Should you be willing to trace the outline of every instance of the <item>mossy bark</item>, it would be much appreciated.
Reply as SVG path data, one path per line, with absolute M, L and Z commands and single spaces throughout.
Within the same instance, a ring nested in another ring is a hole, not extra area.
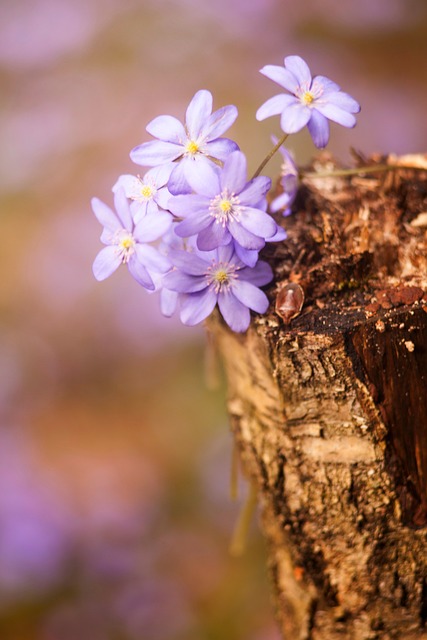
M 272 302 L 268 315 L 255 318 L 246 335 L 233 334 L 217 317 L 210 323 L 225 365 L 228 382 L 228 408 L 243 467 L 257 487 L 262 510 L 262 527 L 269 544 L 269 563 L 273 579 L 277 619 L 286 640 L 420 640 L 427 637 L 427 220 L 427 162 L 425 156 L 386 159 L 390 163 L 416 167 L 354 177 L 313 178 L 302 187 L 293 215 L 284 220 L 289 239 L 279 245 L 271 245 L 263 257 L 271 262 L 277 279 L 267 292 Z M 286 325 L 273 310 L 278 291 L 289 282 L 300 284 L 305 293 L 305 304 L 299 315 Z M 323 170 L 336 168 L 331 158 L 323 154 L 314 167 Z

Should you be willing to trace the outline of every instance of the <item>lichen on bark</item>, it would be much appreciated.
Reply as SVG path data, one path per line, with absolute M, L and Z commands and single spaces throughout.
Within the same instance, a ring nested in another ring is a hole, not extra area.
M 284 638 L 295 640 L 389 640 L 393 639 L 418 640 L 427 637 L 427 229 L 427 161 L 425 156 L 399 158 L 372 158 L 369 162 L 387 162 L 407 167 L 383 173 L 346 177 L 310 178 L 300 190 L 294 214 L 284 221 L 289 239 L 264 251 L 275 272 L 275 282 L 267 291 L 272 303 L 268 315 L 255 318 L 246 335 L 233 334 L 216 316 L 210 323 L 224 361 L 228 383 L 228 408 L 243 467 L 257 487 L 262 510 L 262 527 L 269 544 L 269 563 L 274 586 L 276 615 Z M 274 301 L 281 287 L 292 282 L 304 288 L 305 302 L 300 314 L 286 325 L 274 311 Z M 336 169 L 333 159 L 324 153 L 314 164 L 314 169 Z

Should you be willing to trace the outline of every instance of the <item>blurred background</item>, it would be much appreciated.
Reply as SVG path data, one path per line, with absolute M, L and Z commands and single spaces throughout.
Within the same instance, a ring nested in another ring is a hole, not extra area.
M 157 297 L 144 292 L 122 268 L 104 283 L 96 283 L 91 272 L 101 230 L 89 207 L 93 195 L 111 204 L 111 187 L 119 174 L 142 171 L 129 161 L 129 150 L 149 138 L 144 126 L 155 116 L 168 113 L 182 119 L 189 100 L 199 88 L 210 89 L 214 95 L 214 108 L 235 103 L 241 115 L 229 133 L 245 152 L 252 172 L 271 147 L 270 135 L 280 133 L 278 117 L 257 123 L 254 116 L 259 105 L 281 90 L 257 71 L 266 64 L 282 64 L 284 55 L 301 54 L 315 73 L 331 77 L 363 105 L 354 131 L 332 125 L 330 150 L 346 163 L 351 146 L 364 153 L 426 151 L 427 6 L 425 0 L 81 0 L 2 0 L 0 7 L 0 160 L 1 164 L 0 345 L 0 640 L 278 640 L 271 607 L 264 543 L 254 522 L 244 558 L 231 558 L 227 549 L 246 489 L 242 481 L 240 503 L 231 502 L 228 491 L 232 444 L 226 415 L 224 382 L 214 392 L 205 386 L 205 337 L 202 328 L 187 328 L 160 315 Z M 288 142 L 299 164 L 307 163 L 315 151 L 308 134 L 301 132 Z M 264 171 L 273 178 L 280 164 L 276 159 Z

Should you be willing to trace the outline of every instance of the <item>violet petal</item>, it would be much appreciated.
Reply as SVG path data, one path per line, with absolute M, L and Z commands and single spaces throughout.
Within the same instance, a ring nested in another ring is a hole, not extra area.
M 160 292 L 160 309 L 162 314 L 166 317 L 171 317 L 174 313 L 176 309 L 178 301 L 179 295 L 177 292 L 162 288 Z
M 118 216 L 122 223 L 124 228 L 128 231 L 131 232 L 133 228 L 133 221 L 130 209 L 129 202 L 126 196 L 124 189 L 120 186 L 114 194 L 114 202 L 115 206 Z
M 328 94 L 329 92 L 333 92 L 340 91 L 340 88 L 338 84 L 326 77 L 318 75 L 313 79 L 312 84 L 312 90 L 317 93 L 317 89 L 320 88 L 322 94 Z
M 209 265 L 209 262 L 204 260 L 193 252 L 175 250 L 171 250 L 168 257 L 169 257 L 173 265 L 185 273 L 192 276 L 201 276 L 205 274 Z
M 217 139 L 210 141 L 206 144 L 206 153 L 207 155 L 220 160 L 224 162 L 228 155 L 234 151 L 239 150 L 239 147 L 236 142 L 227 138 L 217 138 Z
M 265 239 L 273 236 L 277 230 L 277 225 L 273 218 L 269 214 L 254 208 L 246 207 L 241 216 L 239 222 L 245 229 L 253 234 Z
M 232 239 L 230 233 L 226 227 L 216 221 L 212 221 L 212 223 L 198 234 L 197 241 L 197 247 L 202 251 L 211 251 L 222 245 L 226 245 L 230 243 Z
M 229 224 L 229 230 L 236 242 L 246 249 L 256 250 L 258 251 L 264 247 L 265 243 L 264 239 L 248 231 L 244 227 L 234 220 L 231 220 Z
M 168 115 L 162 115 L 155 118 L 147 125 L 146 130 L 149 134 L 158 139 L 165 142 L 170 142 L 176 144 L 183 145 L 186 138 L 186 134 L 185 129 L 181 122 L 175 117 Z
M 312 78 L 310 70 L 307 64 L 301 57 L 296 55 L 295 55 L 285 57 L 284 62 L 286 68 L 297 80 L 300 86 L 309 88 Z
M 156 240 L 164 234 L 168 230 L 172 223 L 172 218 L 170 214 L 164 211 L 159 210 L 154 214 L 150 215 L 148 214 L 141 218 L 137 224 L 134 231 L 134 237 L 140 242 L 151 242 Z
M 149 290 L 154 290 L 155 286 L 153 281 L 146 268 L 139 260 L 136 253 L 135 253 L 130 256 L 128 263 L 128 267 L 129 271 L 136 281 L 140 284 L 145 288 Z
M 237 279 L 233 285 L 233 292 L 236 298 L 246 306 L 259 313 L 265 313 L 269 305 L 268 299 L 265 293 L 249 281 L 241 279 Z
M 290 105 L 283 110 L 281 117 L 281 127 L 284 132 L 290 134 L 298 132 L 307 124 L 310 119 L 312 112 L 310 108 L 298 102 Z
M 113 234 L 122 228 L 122 225 L 117 216 L 112 209 L 99 199 L 97 198 L 92 198 L 91 203 L 92 209 L 97 219 L 103 227 Z
M 181 309 L 180 316 L 181 320 L 184 324 L 192 326 L 199 323 L 208 317 L 215 307 L 217 300 L 217 296 L 214 291 L 209 288 L 197 293 L 189 294 L 183 299 Z
M 312 112 L 312 116 L 308 124 L 308 129 L 310 133 L 314 143 L 317 148 L 323 148 L 327 145 L 329 138 L 329 124 L 327 119 L 320 113 L 315 109 Z
M 213 101 L 212 94 L 206 90 L 198 90 L 188 105 L 186 112 L 186 123 L 189 139 L 196 140 L 201 134 L 202 128 L 212 112 L 212 105 Z
M 171 197 L 168 201 L 167 208 L 176 216 L 185 218 L 195 214 L 205 213 L 209 207 L 209 198 L 203 195 L 193 194 L 181 194 Z
M 264 75 L 286 89 L 292 93 L 295 93 L 298 88 L 298 81 L 291 71 L 281 66 L 275 65 L 266 65 L 259 71 Z
M 220 292 L 218 299 L 218 306 L 225 321 L 232 330 L 240 333 L 246 331 L 250 323 L 250 312 L 246 305 L 238 300 L 230 290 L 226 292 Z
M 213 197 L 218 193 L 219 189 L 219 168 L 204 156 L 200 156 L 186 163 L 184 171 L 187 182 L 195 192 L 206 196 Z
M 159 253 L 159 252 L 155 247 L 145 244 L 135 244 L 135 252 L 139 261 L 145 265 L 147 269 L 155 271 L 159 273 L 165 273 L 171 268 L 171 264 L 167 257 Z
M 343 126 L 348 127 L 354 127 L 356 123 L 356 119 L 353 114 L 348 112 L 336 105 L 331 103 L 327 103 L 323 104 L 320 102 L 317 104 L 316 102 L 316 110 L 324 116 L 329 119 Z
M 253 268 L 245 269 L 242 273 L 241 279 L 251 283 L 257 287 L 265 285 L 269 283 L 273 280 L 273 272 L 271 266 L 267 263 L 265 261 L 259 260 Z
M 165 275 L 163 279 L 163 283 L 165 287 L 179 293 L 192 293 L 201 291 L 208 286 L 205 276 L 191 276 L 179 270 L 174 270 Z
M 187 217 L 181 222 L 178 223 L 175 227 L 175 233 L 180 237 L 187 237 L 198 234 L 208 226 L 214 222 L 212 217 L 207 210 L 202 212 L 198 212 L 197 214 L 192 214 Z
M 170 176 L 168 183 L 168 189 L 172 195 L 185 194 L 191 193 L 191 188 L 188 184 L 185 174 L 185 164 L 188 160 L 184 157 L 180 162 L 176 164 Z
M 92 267 L 94 276 L 98 281 L 102 281 L 110 276 L 121 264 L 122 260 L 115 246 L 109 246 L 104 248 L 97 254 Z
M 252 206 L 256 205 L 263 200 L 266 194 L 269 190 L 271 186 L 271 179 L 265 176 L 259 176 L 248 182 L 243 190 L 239 194 L 239 198 L 240 204 Z M 259 205 L 255 208 L 261 208 Z
M 259 121 L 263 120 L 271 116 L 277 115 L 283 112 L 286 107 L 292 104 L 297 104 L 298 102 L 297 98 L 293 95 L 285 94 L 278 94 L 269 99 L 257 110 L 256 115 L 256 119 Z
M 168 162 L 170 162 L 180 157 L 184 151 L 183 147 L 177 144 L 170 142 L 157 140 L 153 140 L 137 146 L 130 152 L 130 158 L 135 163 L 142 166 L 156 166 Z
M 220 175 L 220 179 L 221 191 L 227 190 L 231 193 L 239 194 L 245 186 L 247 179 L 247 163 L 245 155 L 240 151 L 236 151 L 229 155 L 224 164 L 223 170 Z
M 233 105 L 228 105 L 217 110 L 210 115 L 206 123 L 202 128 L 200 134 L 209 141 L 209 140 L 213 140 L 223 135 L 224 132 L 230 128 L 230 127 L 235 121 L 238 115 L 238 109 Z
M 249 267 L 254 267 L 257 263 L 259 255 L 259 250 L 254 250 L 246 249 L 237 242 L 234 245 L 236 254 L 243 263 Z

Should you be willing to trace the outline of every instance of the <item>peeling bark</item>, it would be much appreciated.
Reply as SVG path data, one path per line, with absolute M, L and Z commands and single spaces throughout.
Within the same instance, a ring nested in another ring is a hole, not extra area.
M 269 563 L 274 584 L 276 616 L 286 640 L 420 640 L 427 637 L 427 226 L 427 171 L 404 168 L 378 177 L 314 178 L 302 188 L 295 214 L 285 220 L 289 240 L 268 250 L 265 255 L 275 270 L 276 282 L 268 291 L 273 306 L 278 291 L 290 282 L 302 286 L 306 301 L 301 313 L 286 326 L 274 311 L 256 318 L 246 335 L 234 334 L 216 317 L 211 323 L 225 365 L 228 382 L 228 410 L 245 471 L 257 485 L 262 509 L 262 526 L 269 544 Z M 427 168 L 424 155 L 387 161 Z M 332 160 L 324 154 L 317 163 L 322 168 L 334 168 Z

